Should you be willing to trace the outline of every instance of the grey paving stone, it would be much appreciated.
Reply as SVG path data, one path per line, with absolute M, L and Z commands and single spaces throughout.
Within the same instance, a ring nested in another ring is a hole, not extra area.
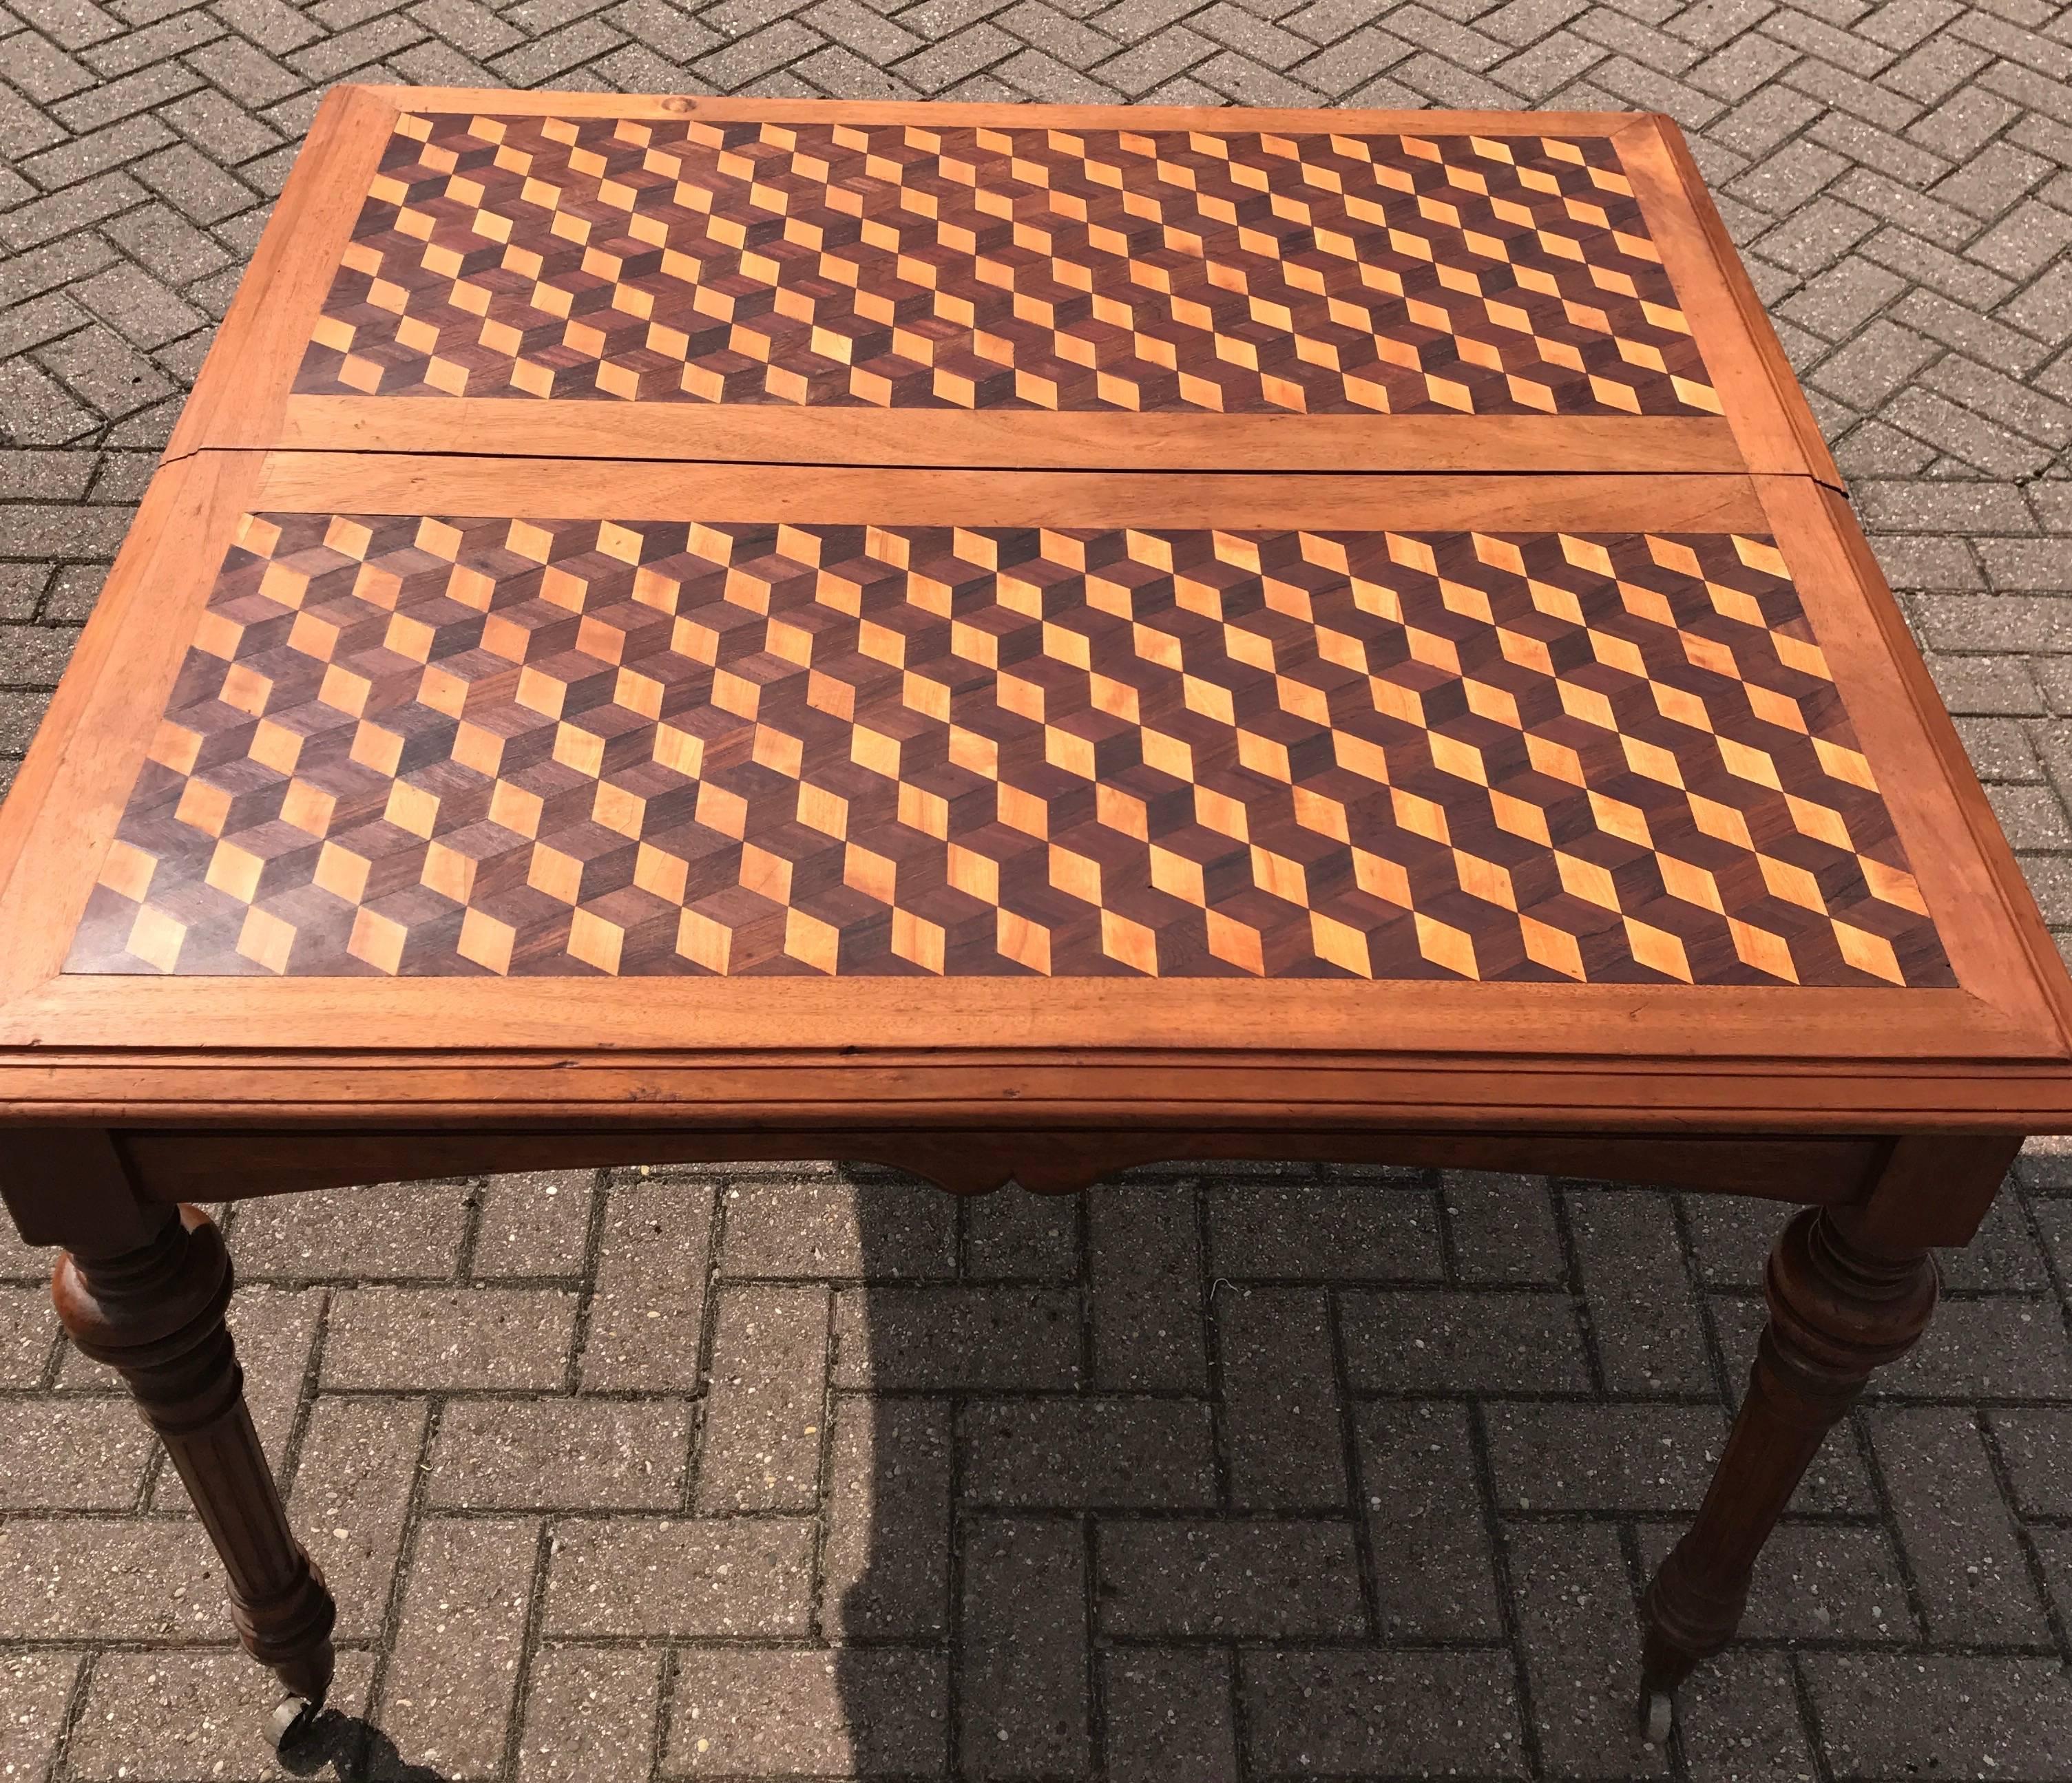
M 968 1402 L 962 1422 L 964 1497 L 974 1504 L 1016 1508 L 1182 1510 L 1213 1507 L 1218 1498 L 1215 1428 L 1211 1407 L 1203 1400 L 1105 1396 L 1096 1399 L 974 1399 Z
M 952 1451 L 950 1405 L 944 1400 L 851 1395 L 837 1399 L 825 1506 L 827 1531 L 820 1559 L 822 1620 L 830 1635 L 857 1640 L 926 1637 L 941 1634 L 949 1625 Z
M 28 625 L 0 627 L 0 682 L 18 687 L 54 688 L 70 651 L 72 639 L 69 633 Z
M 47 1290 L 40 1287 L 0 1286 L 0 1385 L 12 1388 L 28 1388 L 39 1383 L 58 1337 L 57 1323 L 51 1308 Z
M 956 1758 L 962 1772 L 974 1778 L 1086 1774 L 1091 1754 L 1087 1544 L 1076 1521 L 986 1516 L 968 1520 L 963 1527 L 962 1739 Z
M 696 1384 L 700 1366 L 699 1347 L 693 1335 L 701 1329 L 710 1253 L 715 1186 L 710 1181 L 633 1181 L 615 1182 L 606 1193 L 602 1226 L 579 1364 L 580 1378 L 585 1390 L 684 1391 Z
M 532 1401 L 462 1400 L 446 1407 L 430 1452 L 425 1502 L 433 1508 L 473 1510 L 673 1510 L 679 1502 L 689 1442 L 689 1407 L 676 1402 L 546 1399 Z
M 8 1704 L 10 1712 L 0 1717 L 0 1765 L 15 1776 L 33 1778 L 44 1776 L 56 1750 L 83 1659 L 74 1652 L 18 1650 L 0 1656 L 0 1698 Z
M 2016 1508 L 2027 1515 L 2072 1516 L 2072 1407 L 2053 1407 L 1994 1411 L 1985 1420 L 2008 1472 Z
M 1840 1640 L 1870 1644 L 1911 1640 L 1919 1637 L 1897 1555 L 1887 1531 L 1874 1526 L 1787 1520 L 1765 1550 L 1744 1626 L 1749 1638 L 1829 1642 Z M 1669 1531 L 1658 1527 L 1653 1532 L 1665 1538 L 1659 1551 L 1643 1543 L 1643 1556 L 1650 1568 L 1667 1551 Z
M 376 1637 L 384 1627 L 396 1571 L 401 1555 L 425 1440 L 429 1410 L 421 1398 L 324 1395 L 312 1407 L 287 1509 L 299 1536 L 323 1572 L 339 1605 L 339 1638 L 364 1641 Z
M 1338 1301 L 1349 1381 L 1355 1390 L 1417 1393 L 1440 1391 L 1497 1393 L 1587 1391 L 1590 1382 L 1575 1304 L 1565 1292 L 1342 1293 Z
M 668 1748 L 661 1768 L 665 1775 L 884 1777 L 943 1775 L 948 1753 L 949 1680 L 946 1662 L 941 1655 L 908 1649 L 853 1648 L 691 1650 L 677 1665 Z
M 1240 1694 L 1244 1708 L 1247 1750 L 1256 1769 L 1270 1773 L 1433 1774 L 1451 1771 L 1503 1777 L 1527 1775 L 1522 1748 L 1511 1656 L 1498 1650 L 1420 1651 L 1272 1649 L 1242 1650 Z
M 727 1276 L 878 1280 L 952 1278 L 956 1272 L 955 1202 L 910 1179 L 816 1182 L 775 1180 L 738 1183 L 726 1193 L 726 1233 L 720 1265 Z
M 1676 1723 L 1684 1761 L 1695 1783 L 1748 1783 L 1751 1778 L 1782 1781 L 1811 1774 L 1814 1762 L 1789 1656 L 1770 1652 L 1731 1651 L 1701 1668 L 1679 1695 Z
M 1429 1191 L 1412 1184 L 1301 1187 L 1262 1191 L 1250 1189 L 1212 1190 L 1209 1197 L 1210 1269 L 1212 1275 L 1239 1280 L 1314 1273 L 1318 1263 L 1326 1263 L 1328 1272 L 1365 1280 L 1437 1280 L 1440 1274 L 1436 1220 Z
M 1133 1648 L 1102 1655 L 1105 1744 L 1108 1774 L 1117 1783 L 1158 1783 L 1176 1774 L 1210 1783 L 1235 1783 L 1239 1777 L 1230 1655 L 1219 1649 Z
M 1885 1776 L 1931 1764 L 1942 1773 L 2042 1778 L 2053 1775 L 2072 1744 L 2072 1681 L 2056 1658 L 1959 1655 L 1813 1654 L 1803 1661 L 1827 1744 L 1841 1776 Z
M 394 1184 L 331 1190 L 320 1194 L 262 1198 L 238 1204 L 233 1227 L 240 1274 L 246 1280 L 301 1281 L 372 1278 L 450 1280 L 455 1272 L 467 1220 L 469 1192 L 458 1186 Z
M 360 1285 L 339 1290 L 333 1306 L 323 1362 L 324 1384 L 330 1387 L 394 1389 L 559 1387 L 566 1377 L 576 1313 L 575 1296 L 557 1290 L 476 1288 L 460 1290 Z
M 378 1707 L 380 1726 L 400 1750 L 447 1777 L 486 1777 L 502 1770 L 536 1572 L 541 1525 L 536 1518 L 436 1519 L 421 1525 L 409 1563 L 390 1669 Z
M 1012 1185 L 968 1202 L 965 1208 L 964 1273 L 970 1280 L 1069 1280 L 1078 1272 L 1079 1211 L 1076 1199 L 1034 1194 Z
M 1930 655 L 1927 664 L 1950 709 L 1955 713 L 2025 717 L 2039 715 L 2046 709 L 2031 665 L 2018 656 L 1971 656 Z
M 203 325 L 208 319 L 204 314 L 138 267 L 123 264 L 105 269 L 79 287 L 78 299 L 135 345 L 146 348 L 158 347 Z
M 1546 1178 L 1517 1177 L 1489 1173 L 1454 1171 L 1442 1175 L 1441 1194 L 1457 1275 L 1463 1282 L 1547 1285 L 1564 1280 L 1567 1272 Z
M 1486 1409 L 1489 1450 L 1500 1509 L 1617 1510 L 1644 1512 L 1695 1511 L 1717 1459 L 1726 1427 L 1723 1414 L 1705 1407 L 1667 1405 L 1591 1405 L 1498 1401 Z
M 1086 1206 L 1094 1386 L 1104 1389 L 1167 1387 L 1202 1391 L 1207 1382 L 1207 1343 L 1201 1313 L 1205 1288 L 1196 1194 L 1192 1189 L 1118 1185 L 1101 1186 L 1091 1193 Z
M 811 1611 L 813 1524 L 798 1518 L 665 1519 L 626 1516 L 588 1520 L 562 1520 L 553 1527 L 541 1627 L 550 1635 L 577 1637 L 616 1637 L 797 1638 L 807 1633 Z
M 171 395 L 175 387 L 152 360 L 134 349 L 110 328 L 94 324 L 40 350 L 36 362 L 99 415 L 114 421 Z
M 1939 355 L 1940 344 L 1884 319 L 1874 321 L 1814 369 L 1808 380 L 1813 387 L 1861 408 L 1876 408 L 1907 385 L 1921 369 Z
M 824 1284 L 732 1286 L 719 1294 L 695 1492 L 694 1507 L 703 1513 L 812 1510 L 816 1506 L 825 1428 L 829 1329 L 829 1294 Z
M 1714 1385 L 1696 1302 L 1683 1265 L 1683 1247 L 1671 1203 L 1659 1195 L 1626 1189 L 1571 1190 L 1565 1198 L 1570 1230 L 1582 1280 L 1589 1336 L 1605 1383 L 1614 1393 L 1707 1393 Z
M 1875 1410 L 1867 1419 L 1881 1476 L 1892 1503 L 1900 1539 L 1932 1639 L 1947 1645 L 1989 1639 L 2042 1644 L 2050 1640 L 2049 1626 L 2030 1577 L 2016 1523 L 2005 1504 L 1976 1419 L 1963 1410 L 1938 1407 Z
M 595 1172 L 553 1171 L 495 1178 L 480 1195 L 479 1222 L 468 1272 L 475 1279 L 570 1277 L 583 1272 L 594 1198 Z
M 1628 1693 L 1617 1687 L 1631 1662 L 1621 1649 L 1634 1621 L 1634 1593 L 1615 1528 L 1601 1523 L 1513 1526 L 1504 1532 L 1513 1609 L 1519 1621 L 1544 1761 L 1555 1774 L 1601 1777 L 1659 1777 L 1669 1773 L 1668 1753 L 1640 1741 Z
M 1438 1639 L 1495 1637 L 1502 1629 L 1490 1526 L 1470 1408 L 1447 1402 L 1385 1402 L 1363 1405 L 1355 1411 L 1360 1493 L 1381 1630 L 1390 1638 Z
M 1262 1640 L 1353 1638 L 1367 1632 L 1353 1530 L 1347 1522 L 1277 1520 L 1248 1522 L 1227 1518 L 1215 1521 L 1112 1519 L 1100 1523 L 1096 1549 L 1096 1586 L 1104 1632 L 1116 1637 Z
M 1241 1508 L 1320 1509 L 1344 1506 L 1348 1494 L 1342 1413 L 1334 1366 L 1328 1297 L 1318 1290 L 1227 1288 L 1214 1296 L 1222 1387 L 1220 1436 L 1232 1506 Z
M 2072 590 L 2072 564 L 2068 564 L 2062 540 L 2048 539 L 1988 540 L 1978 540 L 1977 549 L 1996 590 L 2012 591 L 2033 590 L 2063 594 Z
M 652 1771 L 664 1657 L 660 1649 L 556 1644 L 541 1647 L 531 1658 L 516 1773 L 520 1783 L 643 1783 Z
M 223 1614 L 219 1567 L 198 1522 L 138 1518 L 84 1519 L 68 1514 L 54 1517 L 25 1515 L 0 1520 L 0 1641 L 209 1641 L 219 1637 Z
M 280 1759 L 269 1752 L 260 1732 L 280 1694 L 277 1681 L 241 1653 L 220 1649 L 112 1653 L 98 1656 L 66 1758 L 68 1774 L 97 1783 L 114 1783 L 142 1776 L 190 1778 L 233 1777 L 261 1783 L 308 1775 L 310 1764 L 353 1763 L 373 1670 L 372 1654 L 350 1649 L 340 1654 L 326 1715 L 312 1737 Z
M 0 1420 L 0 1511 L 120 1510 L 134 1508 L 142 1486 L 144 1468 L 156 1446 L 132 1404 L 125 1397 L 47 1398 L 12 1407 Z
M 2043 1298 L 1997 1296 L 1984 1300 L 1945 1300 L 1928 1331 L 1909 1356 L 1874 1378 L 1871 1391 L 1893 1397 L 1951 1395 L 1988 1398 L 2072 1397 L 2072 1345 L 2055 1305 Z
M 835 1297 L 835 1382 L 838 1387 L 921 1391 L 1067 1388 L 1076 1384 L 1079 1371 L 1080 1321 L 1078 1295 L 1068 1290 L 1007 1286 L 845 1289 Z

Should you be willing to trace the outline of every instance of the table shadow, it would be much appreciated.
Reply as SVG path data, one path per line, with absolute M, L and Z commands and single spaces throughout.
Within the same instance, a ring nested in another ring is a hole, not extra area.
M 991 1415 L 1004 1424 L 1059 1389 L 1087 1391 L 1086 1197 L 1034 1195 L 1013 1184 L 985 1196 L 955 1197 L 906 1172 L 859 1165 L 837 1173 L 854 1193 L 860 1280 L 836 1285 L 832 1409 L 820 1633 L 832 1643 L 833 1677 L 846 1744 L 810 1760 L 840 1760 L 856 1777 L 935 1775 L 963 1779 L 1092 1776 L 1100 1656 L 1090 1648 L 1094 1606 L 1087 1505 L 1063 1500 L 1040 1509 L 996 1510 L 962 1469 L 975 1419 Z
M 365 1718 L 327 1707 L 276 1754 L 281 1769 L 298 1778 L 322 1775 L 327 1765 L 338 1783 L 453 1783 L 450 1773 L 405 1760 L 388 1735 Z

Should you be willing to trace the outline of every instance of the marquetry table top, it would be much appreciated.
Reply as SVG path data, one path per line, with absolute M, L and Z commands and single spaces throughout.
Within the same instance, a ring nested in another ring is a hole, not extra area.
M 220 445 L 504 451 L 515 428 L 538 454 L 727 460 L 1062 466 L 1740 470 L 1836 475 L 1674 125 L 1631 114 L 1280 112 L 896 105 L 356 88 L 327 106 L 301 162 L 173 450 Z
M 1648 118 L 851 106 L 353 89 L 329 102 L 0 824 L 0 1102 L 14 1118 L 209 1120 L 242 1107 L 341 1120 L 624 1118 L 923 1122 L 1010 1104 L 1023 1124 L 1213 1118 L 1732 1131 L 2036 1130 L 2072 1119 L 2072 990 L 1846 503 L 1795 442 L 1815 438 L 1672 131 Z
M 836 524 L 736 519 L 731 508 L 678 518 L 264 511 L 240 515 L 68 959 L 70 971 L 196 974 L 1338 976 L 1530 982 L 1950 985 L 1948 959 L 1786 565 L 1765 534 L 1577 528 L 1394 529 L 1385 497 L 1348 528 L 897 524 L 906 492 L 885 479 Z

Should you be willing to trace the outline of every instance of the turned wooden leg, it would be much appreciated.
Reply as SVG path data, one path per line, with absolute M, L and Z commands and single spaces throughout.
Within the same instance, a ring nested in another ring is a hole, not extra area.
M 65 1330 L 84 1354 L 119 1371 L 177 1468 L 225 1569 L 233 1619 L 246 1649 L 275 1671 L 299 1704 L 275 1726 L 277 1736 L 323 1703 L 332 1678 L 335 1604 L 318 1569 L 294 1538 L 244 1399 L 241 1373 L 224 1318 L 233 1284 L 230 1261 L 218 1230 L 199 1208 L 153 1210 L 158 1228 L 141 1247 L 107 1255 L 61 1254 L 53 1277 L 52 1296 Z
M 1937 1301 L 1938 1275 L 1926 1250 L 1891 1251 L 1865 1243 L 1861 1216 L 1852 1210 L 1805 1209 L 1790 1222 L 1769 1258 L 1766 1283 L 1770 1313 L 1744 1400 L 1695 1523 L 1662 1564 L 1644 1597 L 1642 1711 L 1645 1732 L 1657 1741 L 1667 1736 L 1671 1694 L 1700 1661 L 1724 1649 L 1738 1627 L 1758 1555 L 1827 1431 L 1848 1410 L 1873 1370 L 1903 1355 L 1926 1327 Z

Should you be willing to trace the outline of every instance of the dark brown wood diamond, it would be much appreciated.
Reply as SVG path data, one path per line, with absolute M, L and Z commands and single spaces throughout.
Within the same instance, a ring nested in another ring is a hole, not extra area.
M 298 392 L 930 408 L 1233 412 L 1718 414 L 1720 404 L 1610 139 L 1014 129 L 440 116 L 404 117 L 388 146 L 295 383 Z
M 1243 975 L 1646 983 L 1950 985 L 1953 976 L 1782 559 L 1767 540 L 1737 536 L 814 526 L 285 515 L 249 516 L 223 567 L 76 939 L 68 970 L 111 972 Z

